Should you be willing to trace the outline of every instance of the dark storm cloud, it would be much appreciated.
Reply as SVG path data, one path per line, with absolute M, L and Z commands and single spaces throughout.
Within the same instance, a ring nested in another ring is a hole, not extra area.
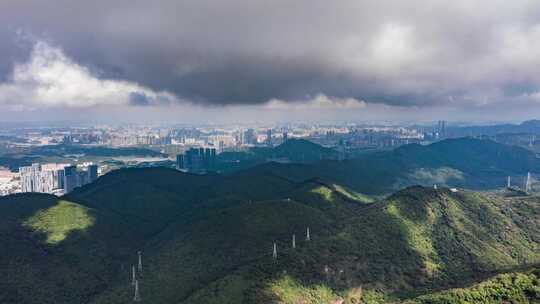
M 539 88 L 540 80 L 536 67 L 540 66 L 540 21 L 537 1 L 418 1 L 294 1 L 242 1 L 238 0 L 222 1 L 104 1 L 31 1 L 5 0 L 0 3 L 0 20 L 7 25 L 0 28 L 0 81 L 7 81 L 16 61 L 23 62 L 30 56 L 31 49 L 21 36 L 28 35 L 62 49 L 66 56 L 98 78 L 130 82 L 157 92 L 167 92 L 199 104 L 260 104 L 272 99 L 299 101 L 313 98 L 319 94 L 340 98 L 353 98 L 369 102 L 396 105 L 422 105 L 505 101 L 510 92 L 512 97 L 525 95 L 532 99 L 540 98 L 529 88 Z M 129 104 L 150 104 L 144 92 L 129 94 Z
M 130 105 L 139 106 L 147 106 L 151 105 L 151 104 L 146 94 L 138 92 L 131 92 L 129 95 L 129 103 Z
M 128 96 L 128 104 L 132 106 L 156 106 L 169 105 L 171 102 L 170 98 L 169 98 L 165 96 L 148 96 L 146 93 L 142 92 L 130 92 Z

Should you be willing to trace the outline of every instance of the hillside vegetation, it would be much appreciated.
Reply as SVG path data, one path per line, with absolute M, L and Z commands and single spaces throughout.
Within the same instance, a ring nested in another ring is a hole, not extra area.
M 458 138 L 445 140 L 424 146 L 416 144 L 405 145 L 393 150 L 376 152 L 362 155 L 357 158 L 340 161 L 336 160 L 325 160 L 310 164 L 286 164 L 268 163 L 249 169 L 243 173 L 256 175 L 262 173 L 270 173 L 299 181 L 313 178 L 317 178 L 335 182 L 359 192 L 373 195 L 388 194 L 405 187 L 416 185 L 432 186 L 434 184 L 456 187 L 479 189 L 491 189 L 503 187 L 506 183 L 507 176 L 512 176 L 514 185 L 523 186 L 527 172 L 540 173 L 540 159 L 536 154 L 521 147 L 506 145 L 489 140 L 469 138 Z
M 462 303 L 510 303 L 523 304 L 536 303 L 540 302 L 540 267 L 536 266 L 530 270 L 501 274 L 480 282 L 464 288 L 457 288 L 425 295 L 406 302 L 405 304 L 439 304 Z
M 143 303 L 336 303 L 340 298 L 347 303 L 380 303 L 402 301 L 430 301 L 428 296 L 439 297 L 438 291 L 473 283 L 491 275 L 540 262 L 540 199 L 535 197 L 513 198 L 462 191 L 456 193 L 444 188 L 409 187 L 380 201 L 328 180 L 313 179 L 295 182 L 271 173 L 246 173 L 230 176 L 187 174 L 163 168 L 147 168 L 114 171 L 60 199 L 49 195 L 27 194 L 0 198 L 0 275 L 8 280 L 0 280 L 0 303 L 126 303 L 132 301 L 131 266 L 137 264 L 137 251 L 142 251 L 144 271 L 137 273 Z M 274 242 L 277 248 L 277 260 L 271 257 Z M 523 292 L 530 296 L 532 290 L 528 287 Z M 293 233 L 297 248 L 292 248 Z M 307 227 L 311 237 L 307 241 Z
M 290 139 L 279 145 L 274 147 L 254 147 L 241 152 L 223 152 L 218 155 L 218 162 L 215 168 L 219 172 L 229 174 L 263 164 L 269 161 L 275 161 L 310 164 L 323 160 L 334 159 L 338 159 L 338 153 L 336 150 L 322 146 L 305 139 Z

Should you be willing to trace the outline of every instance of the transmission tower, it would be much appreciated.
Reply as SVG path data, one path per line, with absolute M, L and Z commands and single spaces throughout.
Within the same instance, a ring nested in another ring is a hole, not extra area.
M 531 176 L 530 172 L 528 172 L 527 177 L 525 188 L 525 191 L 528 192 L 531 190 Z
M 132 267 L 132 280 L 131 285 L 134 286 L 136 282 L 136 270 L 134 264 Z
M 138 251 L 138 271 L 141 272 L 142 272 L 142 255 L 141 251 Z
M 274 241 L 273 248 L 273 259 L 277 259 L 277 245 Z
M 309 241 L 310 241 L 310 231 L 309 227 L 307 227 L 306 234 L 306 240 Z
M 139 284 L 137 279 L 135 282 L 134 298 L 133 299 L 134 302 L 140 302 L 141 300 L 140 294 L 139 291 Z
M 292 236 L 292 248 L 295 249 L 296 247 L 296 238 L 294 233 Z

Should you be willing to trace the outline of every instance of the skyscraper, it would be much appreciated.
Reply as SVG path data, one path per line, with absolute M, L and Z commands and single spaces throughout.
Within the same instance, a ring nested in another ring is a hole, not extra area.
M 76 165 L 66 166 L 64 169 L 64 189 L 65 193 L 70 193 L 74 188 L 80 187 L 97 180 L 98 174 L 98 169 L 97 165 L 89 163 L 83 166 L 82 170 L 78 170 Z
M 184 152 L 184 154 L 177 155 L 176 161 L 176 165 L 177 169 L 195 173 L 203 173 L 210 170 L 214 169 L 217 161 L 217 154 L 215 148 L 192 148 Z
M 21 181 L 21 184 L 22 192 L 36 192 L 37 186 L 36 188 L 35 184 L 37 181 L 37 172 L 41 171 L 41 166 L 38 164 L 32 164 L 31 166 L 21 167 L 19 169 Z
M 20 167 L 19 169 L 21 180 L 21 188 L 22 192 L 29 192 L 52 193 L 56 190 L 64 188 L 64 170 L 65 164 L 43 164 L 43 165 L 35 163 L 30 166 L 24 167 Z
M 205 168 L 210 168 L 211 164 L 211 150 L 210 148 L 206 148 L 204 151 L 203 162 Z
M 90 183 L 95 181 L 96 179 L 97 181 L 98 173 L 98 166 L 94 164 L 91 164 L 87 166 L 87 169 L 88 179 Z
M 73 165 L 69 166 L 64 167 L 64 189 L 65 193 L 68 193 L 78 186 L 77 183 L 78 185 L 77 167 Z
M 267 132 L 266 144 L 269 146 L 272 146 L 272 129 L 268 129 Z
M 176 159 L 176 169 L 179 170 L 185 169 L 184 156 L 184 154 L 177 154 Z
M 439 120 L 438 123 L 438 128 L 437 133 L 438 131 L 439 138 L 445 138 L 446 136 L 446 122 L 443 120 Z
M 244 132 L 243 140 L 243 144 L 246 144 L 253 145 L 257 143 L 257 139 L 255 135 L 255 131 L 252 129 L 248 129 L 248 130 Z

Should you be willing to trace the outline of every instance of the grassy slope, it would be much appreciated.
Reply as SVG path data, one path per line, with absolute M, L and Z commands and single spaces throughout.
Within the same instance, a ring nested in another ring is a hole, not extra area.
M 538 234 L 538 217 L 530 223 L 531 213 L 524 216 L 523 209 L 534 208 L 537 215 L 537 202 L 530 205 L 526 202 L 516 208 L 504 200 L 489 200 L 474 193 L 453 193 L 443 190 L 437 192 L 423 188 L 410 188 L 391 197 L 385 202 L 362 209 L 361 214 L 334 228 L 331 233 L 287 254 L 276 264 L 265 262 L 247 269 L 241 269 L 219 280 L 194 296 L 188 303 L 212 299 L 217 303 L 229 295 L 236 300 L 243 293 L 246 303 L 260 302 L 295 303 L 328 303 L 328 299 L 341 297 L 345 299 L 376 303 L 395 298 L 406 298 L 432 290 L 460 284 L 464 281 L 495 271 L 538 261 L 538 242 L 534 239 Z M 267 274 L 265 284 L 253 286 L 262 290 L 252 291 L 247 283 L 256 271 L 259 280 L 261 268 Z M 518 228 L 527 221 L 527 229 Z M 244 286 L 245 290 L 239 293 L 238 286 Z
M 280 303 L 324 303 L 336 297 L 376 302 L 384 298 L 408 298 L 427 293 L 431 290 L 455 286 L 479 275 L 538 261 L 539 211 L 537 198 L 517 202 L 496 197 L 488 198 L 473 192 L 453 193 L 448 191 L 414 187 L 399 192 L 382 202 L 372 203 L 365 197 L 340 186 L 315 180 L 297 183 L 269 174 L 251 175 L 245 174 L 228 177 L 187 175 L 171 170 L 154 168 L 116 171 L 62 199 L 77 204 L 61 203 L 54 197 L 39 195 L 11 196 L 0 200 L 0 212 L 8 215 L 2 222 L 1 239 L 9 259 L 1 259 L 3 276 L 12 278 L 0 286 L 0 303 L 124 303 L 131 300 L 130 267 L 136 260 L 136 251 L 142 249 L 145 265 L 140 285 L 143 301 L 155 303 Z M 47 232 L 40 228 L 50 220 L 46 215 L 64 219 L 66 213 L 78 215 L 55 231 L 66 236 L 55 243 L 47 242 Z M 271 255 L 273 241 L 278 244 L 279 259 L 273 262 Z M 310 226 L 312 241 L 305 241 L 305 228 Z M 293 232 L 297 237 L 297 248 L 293 250 L 290 244 Z M 92 221 L 81 221 L 81 214 L 87 214 Z
M 476 303 L 508 303 L 523 304 L 536 303 L 540 302 L 540 268 L 537 266 L 529 270 L 501 274 L 467 287 L 451 289 L 420 296 L 412 300 L 406 301 L 406 304 L 431 304 Z
M 297 184 L 276 177 L 268 176 L 249 177 L 241 176 L 236 178 L 228 177 L 219 183 L 219 187 L 212 187 L 212 193 L 205 201 L 197 202 L 196 206 L 204 205 L 202 209 L 191 210 L 188 215 L 179 215 L 150 240 L 147 251 L 152 255 L 148 262 L 152 270 L 144 275 L 144 284 L 141 288 L 146 294 L 152 294 L 152 301 L 159 303 L 169 303 L 175 299 L 187 298 L 209 283 L 220 279 L 227 274 L 255 264 L 260 260 L 271 260 L 271 249 L 273 241 L 277 242 L 280 249 L 290 247 L 290 239 L 293 232 L 297 233 L 298 243 L 302 242 L 306 227 L 310 227 L 313 233 L 321 235 L 329 235 L 335 230 L 334 226 L 336 212 L 326 210 L 334 201 L 324 201 L 318 193 L 306 191 L 321 187 L 320 184 L 310 182 Z M 123 286 L 97 298 L 96 303 L 105 303 L 127 298 L 130 289 Z M 307 193 L 312 196 L 314 205 L 302 203 L 296 200 Z M 357 202 L 347 207 L 348 211 L 364 202 Z M 342 208 L 341 204 L 333 204 L 330 208 L 338 209 Z M 221 201 L 220 197 L 226 197 L 225 202 Z
M 226 298 L 236 299 L 240 296 L 247 303 L 262 302 L 296 303 L 304 299 L 308 303 L 327 303 L 328 297 L 361 298 L 375 302 L 381 301 L 382 294 L 392 297 L 408 297 L 427 292 L 432 289 L 454 286 L 481 274 L 538 261 L 537 243 L 534 239 L 538 231 L 538 218 L 528 222 L 532 214 L 522 215 L 524 209 L 537 207 L 533 204 L 525 203 L 515 209 L 509 202 L 488 200 L 473 193 L 454 194 L 448 191 L 435 192 L 424 188 L 411 188 L 396 194 L 384 203 L 362 208 L 359 216 L 344 221 L 341 225 L 334 226 L 331 232 L 293 251 L 289 251 L 275 264 L 268 260 L 236 271 L 218 280 L 189 299 L 187 303 L 196 303 L 202 299 L 209 303 L 218 303 Z M 267 282 L 252 287 L 248 284 L 254 276 Z M 527 222 L 529 230 L 506 226 L 519 226 Z M 483 217 L 488 215 L 494 218 L 492 222 L 485 223 Z M 507 216 L 488 213 L 493 212 L 507 212 Z M 323 270 L 328 265 L 328 273 Z M 361 286 L 363 291 L 357 289 Z
M 51 207 L 37 212 L 22 223 L 24 227 L 32 231 L 45 234 L 47 244 L 58 244 L 67 238 L 70 233 L 77 231 L 85 231 L 94 224 L 95 218 L 91 215 L 92 211 L 80 205 L 63 200 L 59 200 Z
M 119 263 L 127 253 L 133 250 L 132 244 L 137 243 L 136 237 L 131 235 L 121 228 L 123 226 L 122 219 L 81 205 L 60 200 L 53 196 L 37 194 L 23 194 L 0 198 L 0 213 L 2 217 L 0 228 L 0 274 L 4 279 L 0 281 L 0 303 L 84 303 L 116 281 L 120 267 Z

